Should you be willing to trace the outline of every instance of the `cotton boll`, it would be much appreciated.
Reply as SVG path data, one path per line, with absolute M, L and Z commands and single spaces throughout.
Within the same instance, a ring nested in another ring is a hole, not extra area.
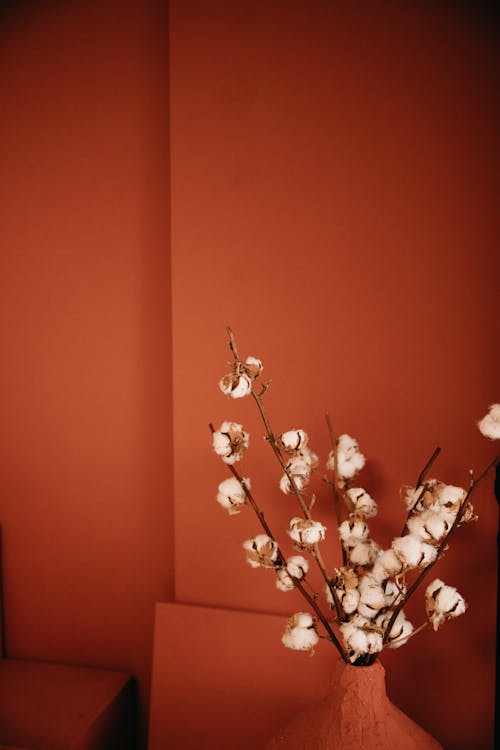
M 359 614 L 368 618 L 373 618 L 386 604 L 386 596 L 382 586 L 369 576 L 364 576 L 360 581 L 359 587 L 360 599 L 358 610 Z
M 286 569 L 291 576 L 297 579 L 301 580 L 307 573 L 309 569 L 309 565 L 306 559 L 299 555 L 288 557 L 286 564 Z
M 403 568 L 414 568 L 419 565 L 424 553 L 422 548 L 423 542 L 417 537 L 412 534 L 394 539 L 392 543 L 392 549 L 403 564 Z
M 359 591 L 356 589 L 350 589 L 346 590 L 342 589 L 336 589 L 337 594 L 342 607 L 344 611 L 347 615 L 354 613 L 357 609 L 359 603 L 360 597 Z
M 353 438 L 347 434 L 344 433 L 339 436 L 337 442 L 337 448 L 342 451 L 348 454 L 357 452 L 359 447 L 358 442 Z
M 319 640 L 319 636 L 315 630 L 297 627 L 290 630 L 286 630 L 282 637 L 282 642 L 284 646 L 292 650 L 305 651 L 311 651 L 317 644 Z
M 217 502 L 231 514 L 235 514 L 240 512 L 241 508 L 246 502 L 246 496 L 241 483 L 234 477 L 230 477 L 219 484 L 218 489 L 219 490 L 216 498 Z M 250 479 L 246 478 L 243 481 L 246 487 L 250 490 Z
M 296 587 L 292 579 L 286 569 L 281 568 L 276 571 L 277 573 L 276 586 L 280 591 L 287 592 L 292 590 Z
M 218 431 L 213 433 L 213 448 L 216 454 L 224 458 L 230 457 L 232 451 L 231 446 L 231 441 L 229 435 Z
M 351 663 L 355 662 L 361 655 L 371 653 L 376 653 L 382 650 L 383 646 L 382 636 L 370 623 L 367 619 L 359 615 L 354 615 L 348 623 L 343 623 L 340 628 L 344 642 L 348 650 Z
M 319 458 L 317 454 L 308 447 L 300 448 L 300 455 L 305 462 L 308 466 L 310 471 L 314 471 L 318 468 L 319 464 Z
M 361 600 L 364 603 L 370 604 L 380 610 L 385 604 L 385 592 L 379 582 L 370 575 L 365 575 L 360 578 L 358 586 Z
M 361 514 L 366 518 L 374 517 L 377 513 L 377 504 L 365 490 L 361 488 L 349 488 L 346 493 L 357 513 Z
M 304 430 L 300 429 L 294 429 L 281 434 L 278 438 L 278 442 L 281 448 L 285 451 L 291 453 L 298 451 L 307 446 L 308 436 Z
M 326 528 L 324 525 L 311 519 L 305 519 L 296 517 L 290 520 L 288 533 L 297 546 L 301 548 L 308 549 L 325 538 Z
M 409 519 L 407 525 L 411 534 L 426 542 L 438 542 L 447 534 L 453 524 L 449 522 L 449 514 L 445 513 L 437 513 L 431 510 L 426 510 L 421 513 Z
M 341 434 L 338 439 L 335 450 L 330 451 L 325 468 L 334 471 L 336 467 L 336 473 L 340 480 L 351 478 L 362 469 L 365 463 L 365 457 L 358 451 L 359 446 L 356 440 L 347 434 Z
M 352 478 L 364 467 L 365 461 L 365 457 L 360 453 L 349 453 L 339 450 L 337 452 L 337 475 L 344 479 Z
M 455 588 L 444 584 L 440 579 L 435 579 L 427 588 L 425 593 L 426 601 L 426 610 L 430 621 L 436 631 L 445 620 L 459 616 L 465 612 L 467 605 L 465 601 Z
M 326 469 L 329 470 L 334 471 L 335 467 L 335 451 L 331 450 L 328 455 L 327 458 L 326 465 Z
M 412 624 L 406 617 L 403 611 L 400 611 L 391 627 L 388 637 L 388 644 L 389 648 L 398 648 L 406 643 L 414 629 Z M 389 623 L 393 613 L 389 611 L 380 616 L 376 621 L 377 626 L 383 630 L 385 630 Z
M 408 510 L 413 509 L 417 502 L 419 497 L 423 490 L 423 487 L 416 488 L 405 486 L 400 491 L 403 500 Z
M 279 484 L 281 491 L 287 494 L 294 494 L 295 491 L 289 478 L 288 474 L 290 474 L 297 490 L 301 491 L 308 485 L 310 478 L 310 467 L 303 459 L 297 458 L 292 458 L 286 466 L 288 473 L 285 473 L 282 477 Z
M 241 425 L 233 422 L 226 421 L 222 423 L 218 431 L 213 432 L 213 448 L 216 454 L 220 456 L 225 463 L 229 464 L 233 464 L 241 459 L 249 444 L 249 437 L 248 433 L 244 432 Z
M 492 404 L 489 408 L 488 412 L 478 423 L 479 430 L 483 435 L 491 440 L 495 440 L 500 439 L 500 404 Z
M 438 552 L 437 547 L 433 545 L 422 542 L 421 552 L 422 550 L 421 558 L 418 565 L 419 568 L 425 568 L 436 560 Z
M 357 588 L 359 583 L 360 577 L 356 571 L 352 567 L 348 566 L 345 566 L 340 568 L 336 568 L 335 571 L 336 576 L 335 581 L 336 586 L 340 587 L 346 590 L 353 589 Z
M 403 568 L 403 563 L 391 547 L 387 550 L 383 551 L 376 561 L 371 572 L 372 577 L 381 582 L 386 579 L 397 575 L 401 573 Z
M 263 370 L 263 366 L 262 361 L 252 356 L 246 357 L 244 368 L 247 374 L 251 379 L 255 379 L 260 376 Z
M 376 560 L 380 550 L 377 544 L 371 540 L 367 540 L 369 541 L 356 543 L 351 549 L 349 553 L 350 562 L 355 565 L 368 566 L 372 565 Z
M 406 585 L 400 585 L 393 581 L 387 581 L 385 588 L 385 597 L 386 601 L 385 606 L 390 607 L 398 603 L 401 599 L 406 593 Z
M 336 569 L 335 586 L 335 591 L 345 613 L 349 615 L 356 611 L 359 600 L 359 593 L 357 586 L 359 580 L 359 576 L 352 568 L 346 567 Z M 325 587 L 327 601 L 333 610 L 334 602 L 330 589 L 327 584 Z
M 368 642 L 367 633 L 357 627 L 349 632 L 349 636 L 345 637 L 346 644 L 350 650 L 354 652 L 358 655 L 368 653 Z M 341 628 L 342 631 L 342 625 Z
M 425 593 L 425 598 L 434 598 L 437 594 L 440 589 L 445 586 L 444 582 L 440 579 L 434 579 L 427 587 Z
M 405 619 L 401 627 L 400 634 L 398 638 L 394 640 L 390 639 L 389 644 L 389 648 L 393 649 L 398 648 L 406 644 L 409 638 L 413 632 L 414 628 L 412 624 L 409 620 Z
M 250 394 L 252 388 L 251 379 L 245 374 L 236 375 L 231 373 L 223 377 L 219 382 L 219 386 L 223 393 L 232 397 L 233 398 L 239 398 L 244 397 Z
M 461 505 L 466 496 L 466 491 L 462 488 L 451 485 L 442 485 L 436 495 L 436 499 L 439 505 L 439 508 L 449 513 L 456 514 L 460 508 Z
M 339 535 L 345 549 L 349 550 L 355 545 L 360 542 L 368 539 L 369 529 L 366 523 L 360 519 L 355 517 L 352 517 L 339 525 Z
M 255 537 L 248 539 L 242 543 L 247 555 L 247 561 L 253 568 L 262 567 L 260 566 L 269 568 L 274 567 L 276 561 L 278 557 L 278 546 L 276 542 L 268 536 L 264 534 L 260 534 Z
M 383 647 L 383 638 L 381 634 L 375 631 L 367 632 L 368 649 L 368 653 L 372 654 L 382 651 Z
M 294 650 L 307 651 L 311 651 L 320 639 L 316 630 L 314 618 L 309 613 L 297 613 L 288 619 L 286 630 L 282 637 L 282 642 L 286 647 Z

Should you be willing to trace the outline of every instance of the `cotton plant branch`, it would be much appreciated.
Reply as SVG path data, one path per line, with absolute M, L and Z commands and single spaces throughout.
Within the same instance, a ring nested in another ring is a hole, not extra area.
M 395 607 L 386 627 L 383 639 L 384 643 L 388 642 L 391 630 L 399 614 L 410 598 L 430 571 L 438 561 L 449 542 L 450 538 L 459 526 L 463 517 L 467 510 L 470 498 L 473 493 L 489 472 L 499 464 L 500 456 L 497 455 L 486 467 L 476 480 L 470 471 L 470 483 L 469 488 L 462 502 L 453 524 L 438 546 L 436 558 L 423 569 L 409 588 L 404 596 Z
M 265 518 L 264 513 L 255 500 L 243 477 L 233 465 L 228 465 L 228 468 L 233 476 L 240 484 L 248 502 L 258 518 L 261 525 L 266 534 L 276 545 L 279 565 L 286 570 L 287 564 L 280 547 Z M 312 596 L 305 588 L 300 580 L 289 574 L 293 581 L 294 585 L 312 608 L 328 634 L 328 638 L 336 648 L 344 662 L 349 663 L 349 659 L 333 630 L 328 620 L 323 613 L 316 600 L 316 596 Z M 210 422 L 209 427 L 212 434 L 216 431 L 214 427 Z
M 256 393 L 253 383 L 250 394 L 254 400 L 258 408 L 266 433 L 266 439 L 273 451 L 290 484 L 291 488 L 305 518 L 309 520 L 312 518 L 310 509 L 304 501 L 302 493 L 297 486 L 293 475 L 287 466 L 284 460 L 263 404 L 262 398 L 266 391 L 268 386 L 262 390 L 261 394 Z M 336 614 L 338 621 L 342 621 L 345 617 L 333 582 L 331 578 L 328 574 L 318 544 L 315 544 L 311 552 L 317 563 L 326 584 L 332 596 Z M 238 354 L 237 347 L 234 335 L 229 325 L 226 329 L 228 336 L 230 349 L 237 367 L 241 366 L 241 360 Z
M 328 482 L 332 490 L 333 500 L 337 523 L 337 526 L 340 527 L 342 520 L 340 508 L 340 500 L 338 490 L 337 461 L 337 442 L 335 438 L 331 421 L 329 414 L 325 414 L 332 449 L 335 453 L 334 462 L 334 476 L 333 483 Z M 342 563 L 344 567 L 347 565 L 347 553 L 339 537 L 342 557 Z
M 433 453 L 419 474 L 415 487 L 415 493 L 417 496 L 413 505 L 409 508 L 406 520 L 400 536 L 404 536 L 408 532 L 407 524 L 412 515 L 415 506 L 418 501 L 417 491 L 423 486 L 427 474 L 441 452 L 441 448 L 437 446 Z

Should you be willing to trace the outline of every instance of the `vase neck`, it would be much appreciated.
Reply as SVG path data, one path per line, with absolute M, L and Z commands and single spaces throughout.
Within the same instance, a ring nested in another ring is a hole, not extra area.
M 371 701 L 374 694 L 380 699 L 388 700 L 386 694 L 385 671 L 382 665 L 378 661 L 368 667 L 358 667 L 339 662 L 333 672 L 329 693 L 335 692 L 337 700 L 345 701 L 354 700 L 362 703 L 366 701 Z

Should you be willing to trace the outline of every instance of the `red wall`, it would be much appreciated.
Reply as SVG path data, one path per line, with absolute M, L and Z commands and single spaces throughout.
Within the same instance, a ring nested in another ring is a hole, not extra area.
M 494 124 L 498 69 L 492 23 L 476 4 L 370 3 L 213 1 L 170 2 L 172 313 L 169 287 L 169 127 L 166 5 L 159 2 L 40 3 L 4 14 L 1 45 L 3 82 L 0 291 L 3 363 L 0 373 L 0 517 L 4 527 L 8 649 L 10 655 L 127 668 L 138 674 L 143 698 L 147 697 L 154 600 L 173 596 L 171 449 L 175 446 L 175 586 L 178 600 L 284 614 L 298 608 L 297 600 L 277 593 L 268 575 L 245 566 L 239 542 L 257 530 L 249 513 L 229 519 L 214 502 L 215 487 L 226 474 L 210 451 L 207 421 L 242 420 L 253 435 L 247 466 L 259 499 L 267 498 L 269 520 L 279 529 L 295 511 L 274 487 L 279 474 L 259 437 L 262 431 L 248 403 L 227 403 L 215 387 L 228 359 L 223 327 L 231 322 L 244 352 L 260 355 L 273 382 L 268 405 L 277 430 L 304 425 L 322 456 L 328 451 L 323 411 L 330 410 L 336 429 L 357 435 L 370 463 L 362 479 L 382 505 L 374 536 L 385 545 L 401 526 L 398 485 L 412 481 L 437 442 L 444 450 L 436 471 L 447 482 L 465 482 L 468 467 L 482 467 L 494 452 L 473 426 L 488 404 L 496 399 L 495 250 L 498 240 L 494 198 L 499 165 Z M 437 573 L 460 588 L 470 604 L 468 613 L 440 634 L 427 633 L 384 659 L 395 701 L 435 733 L 448 748 L 488 747 L 492 730 L 496 508 L 489 485 L 476 495 L 481 521 L 461 531 Z M 431 674 L 435 692 L 414 692 L 415 681 Z M 332 527 L 326 496 L 320 496 L 317 509 Z M 335 544 L 324 547 L 330 566 L 336 562 Z M 173 370 L 174 424 L 172 433 L 170 389 Z M 418 600 L 413 619 L 424 618 Z
M 2 110 L 0 140 L 2 145 L 0 293 L 2 357 L 0 376 L 0 520 L 4 528 L 4 552 L 7 646 L 9 656 L 98 665 L 132 670 L 138 677 L 143 701 L 148 691 L 155 601 L 172 594 L 171 491 L 171 382 L 169 242 L 167 14 L 163 2 L 97 2 L 16 4 L 2 17 Z
M 216 486 L 228 473 L 211 452 L 207 423 L 230 418 L 243 423 L 252 436 L 244 467 L 276 533 L 285 528 L 296 507 L 276 489 L 280 473 L 260 436 L 264 433 L 250 403 L 226 401 L 216 386 L 229 358 L 224 329 L 229 322 L 237 334 L 241 353 L 261 356 L 273 385 L 266 398 L 276 432 L 302 425 L 323 458 L 329 448 L 323 413 L 329 409 L 336 430 L 357 436 L 370 462 L 361 480 L 381 504 L 379 517 L 373 525 L 375 539 L 386 546 L 402 526 L 403 508 L 398 499 L 399 485 L 413 482 L 437 443 L 444 449 L 434 473 L 450 483 L 467 483 L 467 469 L 486 465 L 495 449 L 479 435 L 474 423 L 498 396 L 495 250 L 499 237 L 495 200 L 499 164 L 494 117 L 498 72 L 494 30 L 481 5 L 415 3 L 249 2 L 186 2 L 171 0 L 171 114 L 176 592 L 179 601 L 286 614 L 302 607 L 300 600 L 276 591 L 272 577 L 245 564 L 240 542 L 260 528 L 250 513 L 229 518 L 214 501 Z M 389 688 L 400 705 L 433 731 L 447 748 L 487 747 L 491 741 L 493 703 L 497 512 L 491 481 L 476 497 L 481 521 L 462 530 L 435 573 L 460 589 L 470 604 L 468 614 L 438 634 L 427 632 L 387 658 Z M 319 481 L 317 512 L 331 527 L 324 551 L 331 566 L 339 559 L 327 494 Z M 409 612 L 416 625 L 425 620 L 422 597 Z M 417 679 L 431 676 L 435 688 L 414 690 Z

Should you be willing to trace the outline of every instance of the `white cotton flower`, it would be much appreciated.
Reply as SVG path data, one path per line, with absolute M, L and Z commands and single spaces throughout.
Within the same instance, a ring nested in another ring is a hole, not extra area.
M 463 488 L 451 485 L 440 484 L 440 485 L 435 494 L 438 506 L 437 510 L 456 515 L 462 503 L 466 496 L 466 492 Z
M 286 562 L 286 569 L 290 576 L 300 580 L 306 575 L 309 569 L 309 565 L 306 559 L 299 555 L 295 555 L 288 558 Z
M 454 618 L 464 613 L 467 607 L 466 602 L 454 587 L 446 585 L 441 579 L 436 579 L 428 585 L 425 593 L 427 614 L 435 632 L 445 620 Z
M 230 477 L 222 482 L 218 485 L 218 493 L 216 497 L 217 502 L 231 514 L 235 514 L 240 512 L 241 508 L 246 502 L 246 496 L 243 487 L 239 480 L 234 477 Z M 249 478 L 244 478 L 243 482 L 249 490 L 251 486 Z
M 387 581 L 384 589 L 386 601 L 385 607 L 390 607 L 398 603 L 405 594 L 407 590 L 405 584 L 399 584 L 394 581 Z
M 406 617 L 402 609 L 398 614 L 390 630 L 388 637 L 388 648 L 398 648 L 403 645 L 405 645 L 414 629 L 412 624 Z M 388 625 L 393 614 L 393 611 L 388 611 L 377 618 L 376 622 L 377 626 L 384 630 L 385 630 Z
M 310 479 L 310 467 L 306 461 L 299 457 L 295 457 L 290 460 L 286 466 L 288 472 L 293 479 L 295 486 L 298 491 L 302 491 L 308 484 Z M 281 491 L 285 494 L 294 494 L 294 489 L 288 475 L 285 473 L 282 477 L 279 484 Z
M 359 576 L 353 568 L 347 566 L 335 570 L 335 591 L 345 613 L 350 615 L 356 611 L 359 600 L 359 592 L 357 586 L 359 580 Z M 329 586 L 325 584 L 325 592 L 327 601 L 332 610 L 334 607 L 334 600 Z
M 337 441 L 337 445 L 338 449 L 348 454 L 353 454 L 358 452 L 359 446 L 357 440 L 348 435 L 344 433 L 339 436 Z
M 251 379 L 245 374 L 241 374 L 229 373 L 222 378 L 219 382 L 219 386 L 221 390 L 225 395 L 229 395 L 233 398 L 239 398 L 244 397 L 250 394 L 252 386 L 251 383 Z
M 365 457 L 360 453 L 356 453 L 348 454 L 343 451 L 337 451 L 337 475 L 343 479 L 348 479 L 353 477 L 365 466 Z
M 244 369 L 246 373 L 251 379 L 255 379 L 260 376 L 263 370 L 263 364 L 259 359 L 252 356 L 248 356 L 245 361 Z
M 362 655 L 367 654 L 377 653 L 383 649 L 383 642 L 382 635 L 371 625 L 367 619 L 359 615 L 355 615 L 347 623 L 343 623 L 340 628 L 344 642 L 348 650 L 351 663 L 354 662 Z
M 319 638 L 316 628 L 314 618 L 308 613 L 296 613 L 288 620 L 285 632 L 282 637 L 282 641 L 283 645 L 290 649 L 302 651 L 311 651 L 318 642 Z
M 308 442 L 308 435 L 303 429 L 293 429 L 281 434 L 278 438 L 278 443 L 283 450 L 289 453 L 293 453 L 306 447 Z
M 408 509 L 415 513 L 419 513 L 427 509 L 431 509 L 437 512 L 440 508 L 436 498 L 438 494 L 445 485 L 437 479 L 427 479 L 425 483 L 416 488 L 408 487 L 404 487 L 404 500 Z
M 347 434 L 341 434 L 337 441 L 336 448 L 329 453 L 326 464 L 326 468 L 330 470 L 335 470 L 335 464 L 337 461 L 337 467 L 336 471 L 337 475 L 341 480 L 353 477 L 356 473 L 362 469 L 365 463 L 365 458 L 359 451 L 359 447 L 357 441 Z
M 341 606 L 346 614 L 349 615 L 355 612 L 359 603 L 360 595 L 357 588 L 353 588 L 347 589 L 343 587 L 335 587 L 335 592 Z M 332 593 L 328 584 L 325 584 L 325 595 L 327 602 L 331 609 L 335 609 L 335 605 Z
M 379 554 L 380 550 L 377 544 L 372 540 L 368 540 L 366 541 L 359 542 L 350 549 L 349 556 L 350 562 L 357 565 L 366 566 L 372 565 L 376 560 Z
M 246 552 L 247 556 L 247 561 L 253 568 L 262 567 L 273 568 L 278 557 L 278 544 L 266 534 L 260 534 L 255 537 L 245 540 L 242 545 Z
M 344 611 L 347 615 L 354 613 L 357 609 L 359 603 L 360 597 L 359 591 L 356 589 L 341 589 L 337 588 L 336 591 L 341 605 Z M 333 598 L 330 591 L 330 595 L 333 603 Z
M 386 606 L 386 595 L 381 585 L 374 579 L 368 575 L 361 578 L 359 585 L 360 601 L 358 607 L 359 614 L 368 618 L 373 618 L 382 608 Z
M 324 540 L 326 531 L 326 527 L 321 523 L 310 519 L 306 519 L 299 517 L 295 517 L 290 520 L 288 534 L 299 548 L 309 549 L 319 542 Z
M 291 591 L 295 586 L 293 578 L 300 580 L 307 574 L 309 567 L 307 562 L 304 557 L 297 555 L 287 559 L 285 568 L 280 568 L 277 572 L 277 579 L 276 584 L 277 588 L 283 591 Z
M 300 448 L 300 455 L 305 462 L 308 466 L 310 471 L 314 471 L 318 468 L 319 464 L 319 458 L 317 454 L 308 447 Z
M 423 485 L 417 488 L 406 486 L 400 489 L 400 494 L 408 510 L 413 509 L 417 502 L 419 496 L 423 490 Z
M 349 550 L 353 548 L 357 543 L 368 540 L 369 533 L 369 529 L 366 523 L 362 520 L 352 515 L 349 519 L 341 523 L 339 527 L 339 535 L 343 545 L 344 549 Z
M 408 569 L 417 567 L 421 564 L 425 551 L 423 547 L 424 543 L 417 537 L 411 534 L 393 539 L 392 548 L 396 555 L 402 563 L 404 568 Z
M 500 439 L 500 404 L 492 404 L 489 408 L 488 412 L 478 423 L 479 430 L 483 435 L 491 440 L 495 440 Z
M 216 454 L 220 456 L 225 463 L 229 464 L 233 464 L 241 459 L 249 444 L 249 437 L 248 433 L 244 432 L 241 425 L 233 422 L 226 421 L 221 424 L 220 429 L 213 433 L 213 448 Z
M 293 590 L 295 586 L 294 582 L 285 568 L 281 568 L 276 571 L 277 572 L 276 587 L 283 592 L 287 592 Z
M 365 490 L 361 488 L 349 488 L 346 493 L 357 513 L 361 513 L 366 518 L 374 517 L 377 513 L 377 504 Z
M 448 513 L 436 512 L 432 510 L 425 510 L 420 513 L 411 517 L 408 521 L 407 525 L 411 534 L 426 542 L 439 542 L 449 531 L 453 523 Z
M 403 568 L 403 563 L 391 547 L 387 550 L 383 551 L 376 561 L 371 572 L 372 577 L 381 582 L 386 579 L 397 575 L 401 573 Z

